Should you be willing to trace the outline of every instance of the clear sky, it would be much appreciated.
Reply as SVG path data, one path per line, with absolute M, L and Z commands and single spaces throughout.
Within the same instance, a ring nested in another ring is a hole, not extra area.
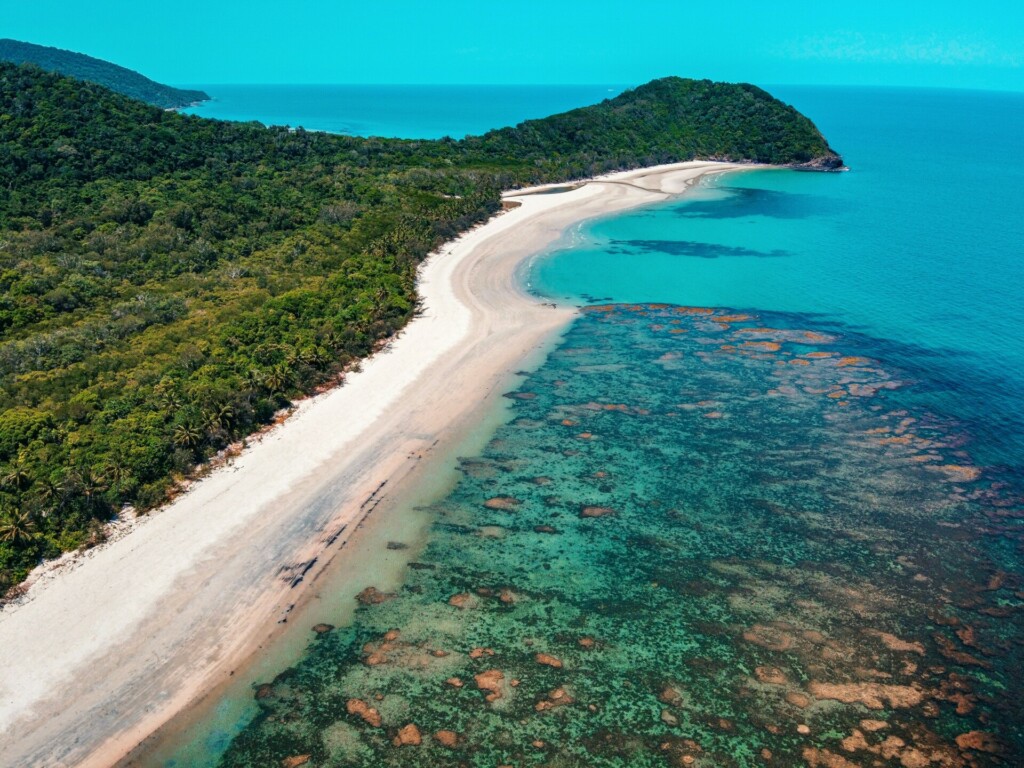
M 0 36 L 79 51 L 135 69 L 154 79 L 173 84 L 254 83 L 599 83 L 634 84 L 668 74 L 767 84 L 804 83 L 926 86 L 1024 90 L 1024 3 L 1019 0 L 744 0 L 633 0 L 517 0 L 244 0 L 177 0 L 163 3 L 132 0 L 0 0 Z

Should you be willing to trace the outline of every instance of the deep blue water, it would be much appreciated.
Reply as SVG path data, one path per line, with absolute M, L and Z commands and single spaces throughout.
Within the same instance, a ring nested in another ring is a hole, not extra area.
M 616 95 L 624 89 L 621 85 L 483 86 L 449 85 L 427 86 L 379 85 L 205 85 L 197 86 L 212 96 L 212 100 L 183 111 L 211 118 L 245 121 L 255 120 L 268 125 L 284 125 L 351 135 L 414 138 L 463 137 L 592 104 Z
M 238 766 L 718 766 L 805 765 L 1000 766 L 1024 764 L 1024 249 L 1024 153 L 1019 141 L 1024 95 L 949 91 L 780 88 L 772 90 L 813 118 L 853 170 L 843 174 L 760 171 L 722 176 L 687 197 L 585 224 L 523 271 L 537 293 L 587 307 L 548 358 L 511 393 L 511 416 L 479 454 L 459 460 L 462 478 L 449 495 L 425 510 L 432 522 L 424 541 L 402 541 L 417 553 L 398 589 L 362 600 L 353 621 L 340 620 L 324 607 L 307 620 L 339 625 L 315 637 L 302 661 L 221 703 L 218 717 L 199 724 L 156 764 Z M 406 135 L 427 130 L 405 114 Z M 423 743 L 401 744 L 413 724 Z

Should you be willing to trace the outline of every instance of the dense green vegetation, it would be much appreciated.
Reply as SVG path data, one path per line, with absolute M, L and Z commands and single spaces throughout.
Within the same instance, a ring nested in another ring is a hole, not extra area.
M 331 381 L 399 329 L 415 313 L 415 268 L 432 249 L 500 209 L 500 190 L 523 183 L 564 180 L 610 169 L 704 157 L 796 162 L 835 157 L 810 121 L 757 88 L 672 79 L 653 82 L 598 105 L 458 142 L 366 139 L 202 119 L 161 110 L 93 85 L 32 68 L 0 64 L 0 589 L 16 584 L 39 559 L 100 540 L 104 522 L 128 504 L 144 510 L 157 505 L 202 461 L 272 419 L 291 398 Z
M 823 168 L 841 167 L 841 159 L 828 149 L 824 139 L 810 120 L 754 85 L 665 78 L 647 84 L 601 104 L 491 132 L 482 137 L 466 139 L 464 143 L 471 154 L 491 158 L 512 157 L 535 164 L 551 172 L 587 174 L 606 169 L 663 163 L 696 158 L 750 161 L 775 164 L 809 163 L 816 159 Z
M 48 71 L 59 73 L 104 86 L 114 91 L 163 108 L 178 108 L 209 99 L 208 95 L 201 91 L 175 88 L 155 82 L 134 71 L 118 65 L 79 53 L 7 39 L 0 39 L 0 62 L 9 62 L 15 64 L 32 64 Z

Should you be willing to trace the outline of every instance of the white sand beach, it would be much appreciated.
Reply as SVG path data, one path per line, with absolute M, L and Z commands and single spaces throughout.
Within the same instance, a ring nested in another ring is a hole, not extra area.
M 4 766 L 110 766 L 244 662 L 274 633 L 279 621 L 329 564 L 364 515 L 375 506 L 377 515 L 412 493 L 436 459 L 506 387 L 523 360 L 572 319 L 574 310 L 545 304 L 525 293 L 516 280 L 517 267 L 581 220 L 660 200 L 681 192 L 704 174 L 752 167 L 696 161 L 615 174 L 554 194 L 509 193 L 506 198 L 521 203 L 442 248 L 422 266 L 419 285 L 424 310 L 388 347 L 373 356 L 339 388 L 299 403 L 290 419 L 254 440 L 233 462 L 219 467 L 166 507 L 141 519 L 128 533 L 36 578 L 24 598 L 0 610 L 0 763 Z

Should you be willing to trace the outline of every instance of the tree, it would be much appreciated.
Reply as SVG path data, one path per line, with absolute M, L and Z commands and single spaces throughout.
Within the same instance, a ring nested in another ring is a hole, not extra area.
M 230 404 L 222 404 L 208 411 L 204 416 L 204 421 L 210 431 L 223 430 L 227 431 L 232 427 L 235 421 L 235 414 L 234 410 Z
M 32 541 L 37 531 L 37 527 L 33 518 L 28 512 L 20 509 L 5 509 L 0 512 L 0 541 L 16 544 L 24 544 Z
M 292 380 L 292 374 L 290 369 L 284 364 L 278 364 L 265 374 L 263 381 L 265 385 L 271 392 L 276 394 L 284 392 L 290 385 Z
M 0 483 L 5 487 L 17 492 L 25 491 L 32 483 L 32 475 L 29 462 L 26 451 L 23 449 L 18 452 L 17 456 L 0 479 Z
M 72 477 L 72 487 L 77 495 L 83 500 L 85 508 L 93 513 L 104 506 L 102 495 L 109 489 L 106 479 L 101 472 L 90 467 L 84 467 L 76 470 Z
M 173 444 L 179 447 L 191 449 L 196 449 L 202 442 L 205 437 L 204 431 L 199 427 L 191 423 L 186 422 L 176 426 L 173 435 Z

